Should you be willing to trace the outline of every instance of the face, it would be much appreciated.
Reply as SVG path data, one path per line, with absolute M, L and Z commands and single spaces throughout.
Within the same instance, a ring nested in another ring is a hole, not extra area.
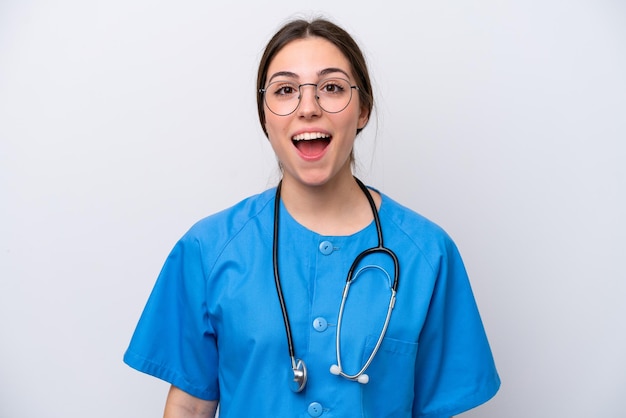
M 271 144 L 283 168 L 283 180 L 285 184 L 297 184 L 307 186 L 320 186 L 339 180 L 352 177 L 350 156 L 352 152 L 357 130 L 364 127 L 367 122 L 367 109 L 360 105 L 358 90 L 352 89 L 352 97 L 347 107 L 339 113 L 328 113 L 321 108 L 315 97 L 315 86 L 301 86 L 301 98 L 298 108 L 292 113 L 286 116 L 279 116 L 273 113 L 265 105 L 266 130 Z M 329 78 L 345 78 L 351 86 L 356 84 L 349 62 L 337 47 L 325 39 L 317 37 L 310 37 L 304 39 L 294 40 L 282 48 L 275 56 L 268 67 L 266 87 L 272 82 L 283 81 L 298 85 L 309 83 L 317 84 Z

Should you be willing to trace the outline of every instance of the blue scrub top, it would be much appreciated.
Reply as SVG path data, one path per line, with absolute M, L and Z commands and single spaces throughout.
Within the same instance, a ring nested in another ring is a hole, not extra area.
M 306 362 L 309 380 L 303 393 L 294 393 L 288 388 L 292 375 L 284 324 L 273 278 L 272 247 L 275 188 L 245 200 L 231 208 L 201 220 L 184 235 L 169 255 L 140 319 L 124 359 L 129 366 L 162 379 L 199 398 L 220 401 L 220 418 L 241 417 L 448 417 L 473 408 L 496 395 L 500 382 L 462 260 L 453 242 L 440 227 L 383 195 L 379 212 L 386 246 L 396 252 L 400 265 L 400 277 L 396 303 L 384 341 L 368 370 L 369 383 L 362 384 L 331 374 L 329 368 L 336 363 L 335 342 L 337 319 L 347 272 L 358 253 L 377 244 L 375 223 L 350 236 L 322 236 L 298 224 L 281 205 L 279 246 L 279 268 L 297 356 Z M 365 258 L 347 299 L 341 330 L 341 358 L 344 371 L 355 374 L 369 357 L 383 325 L 389 300 L 393 268 L 388 258 L 373 256 Z

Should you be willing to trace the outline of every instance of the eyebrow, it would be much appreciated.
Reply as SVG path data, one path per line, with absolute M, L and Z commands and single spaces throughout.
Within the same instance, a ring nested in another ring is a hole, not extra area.
M 348 73 L 342 69 L 338 68 L 330 67 L 332 68 L 327 68 L 319 72 L 318 75 L 326 75 L 338 72 L 343 74 L 349 79 L 350 77 Z
M 298 79 L 299 77 L 297 74 L 289 71 L 280 71 L 275 73 L 267 80 L 268 85 L 274 78 L 279 77 L 285 77 L 294 79 Z M 345 75 L 349 79 L 350 77 L 348 73 L 342 69 L 333 67 L 329 67 L 318 72 L 318 76 L 323 76 L 335 73 L 341 73 Z

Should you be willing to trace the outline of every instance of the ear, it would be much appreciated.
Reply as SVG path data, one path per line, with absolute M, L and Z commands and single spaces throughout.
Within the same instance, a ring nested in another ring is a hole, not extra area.
M 361 110 L 361 111 L 359 115 L 357 127 L 359 131 L 363 129 L 367 124 L 369 119 L 369 115 L 370 113 L 368 108 L 362 105 Z

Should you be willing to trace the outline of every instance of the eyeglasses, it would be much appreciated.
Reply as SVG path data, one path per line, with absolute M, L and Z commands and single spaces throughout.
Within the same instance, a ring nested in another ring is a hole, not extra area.
M 279 116 L 286 116 L 294 112 L 298 107 L 300 103 L 302 95 L 301 88 L 305 86 L 311 86 L 315 87 L 315 98 L 321 109 L 328 113 L 338 113 L 344 110 L 350 103 L 352 96 L 352 89 L 359 90 L 357 86 L 350 85 L 349 81 L 341 78 L 329 78 L 323 80 L 316 84 L 312 83 L 297 84 L 293 82 L 285 80 L 275 81 L 271 83 L 264 89 L 258 91 L 264 95 L 264 100 L 267 107 L 271 112 Z

